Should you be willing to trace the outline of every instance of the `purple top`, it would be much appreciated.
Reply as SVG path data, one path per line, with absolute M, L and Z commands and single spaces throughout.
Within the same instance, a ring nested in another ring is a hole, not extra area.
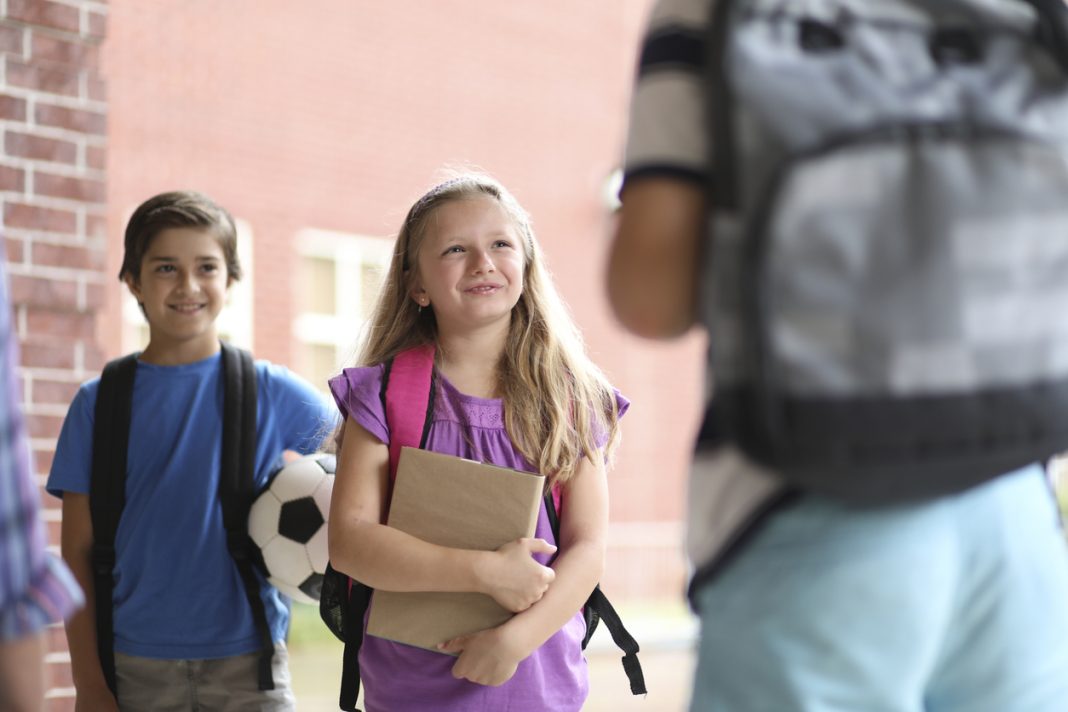
M 556 712 L 580 711 L 588 692 L 588 670 L 580 644 L 586 629 L 579 611 L 535 652 L 520 663 L 514 676 L 501 687 L 488 687 L 451 677 L 455 658 L 365 634 L 359 658 L 367 712 L 491 712 L 552 710 Z M 429 450 L 525 471 L 537 471 L 516 449 L 505 431 L 502 401 L 464 395 L 438 373 L 438 390 L 426 445 Z M 381 397 L 383 366 L 346 369 L 328 383 L 343 417 L 350 417 L 388 446 L 390 437 Z M 535 536 L 556 544 L 543 505 L 538 520 Z M 617 394 L 621 417 L 630 403 Z M 539 562 L 546 563 L 548 556 L 538 555 Z

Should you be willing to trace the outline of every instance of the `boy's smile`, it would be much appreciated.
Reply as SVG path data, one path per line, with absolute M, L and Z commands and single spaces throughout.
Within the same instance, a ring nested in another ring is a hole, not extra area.
M 215 236 L 208 231 L 191 228 L 171 228 L 162 231 L 153 239 L 143 258 L 139 278 L 135 281 L 127 278 L 128 286 L 143 308 L 150 330 L 150 342 L 142 357 L 146 361 L 163 364 L 187 363 L 209 357 L 218 350 L 218 337 L 215 321 L 223 307 L 229 283 L 224 253 Z

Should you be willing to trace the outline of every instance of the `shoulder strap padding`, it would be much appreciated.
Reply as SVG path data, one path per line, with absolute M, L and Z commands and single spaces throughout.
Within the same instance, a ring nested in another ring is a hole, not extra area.
M 263 600 L 260 594 L 260 584 L 254 570 L 253 545 L 248 532 L 248 515 L 254 495 L 254 480 L 257 431 L 257 376 L 251 354 L 222 342 L 222 378 L 224 390 L 222 459 L 220 472 L 219 493 L 228 548 L 240 575 L 260 642 L 260 657 L 258 663 L 259 690 L 274 690 L 271 666 L 274 647 Z
M 390 434 L 389 454 L 391 480 L 395 478 L 401 447 L 419 447 L 423 445 L 431 418 L 433 369 L 435 350 L 433 342 L 401 352 L 396 355 L 389 366 L 385 389 L 385 415 Z
M 113 600 L 116 533 L 125 503 L 125 488 L 133 390 L 138 354 L 134 353 L 111 361 L 105 366 L 99 383 L 94 413 L 92 457 L 89 499 L 93 539 L 91 553 L 94 585 L 97 649 L 105 679 L 112 694 L 116 692 L 113 643 Z

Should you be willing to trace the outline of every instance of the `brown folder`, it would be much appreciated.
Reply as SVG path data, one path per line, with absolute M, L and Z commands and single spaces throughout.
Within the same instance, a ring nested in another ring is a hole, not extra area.
M 401 451 L 387 524 L 433 544 L 465 549 L 494 550 L 515 539 L 534 536 L 545 480 L 542 475 L 523 472 L 423 450 L 405 447 Z M 497 626 L 509 619 L 512 613 L 481 593 L 397 592 L 375 590 L 371 602 L 367 631 L 371 635 L 435 651 L 438 644 L 458 636 Z

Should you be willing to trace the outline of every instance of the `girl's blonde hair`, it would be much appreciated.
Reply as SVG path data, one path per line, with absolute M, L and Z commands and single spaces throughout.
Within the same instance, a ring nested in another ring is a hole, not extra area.
M 526 212 L 500 183 L 480 173 L 462 173 L 432 188 L 411 207 L 400 230 L 392 259 L 357 359 L 357 365 L 368 366 L 384 363 L 406 349 L 438 340 L 433 309 L 420 309 L 411 298 L 419 252 L 436 208 L 451 201 L 488 197 L 496 201 L 510 216 L 523 243 L 525 264 L 522 295 L 513 310 L 507 341 L 497 365 L 497 384 L 504 403 L 505 427 L 516 449 L 555 485 L 565 483 L 576 471 L 582 458 L 597 457 L 596 435 L 607 436 L 606 454 L 610 456 L 618 439 L 618 412 L 615 393 L 599 369 L 587 357 L 580 334 L 553 285 Z

